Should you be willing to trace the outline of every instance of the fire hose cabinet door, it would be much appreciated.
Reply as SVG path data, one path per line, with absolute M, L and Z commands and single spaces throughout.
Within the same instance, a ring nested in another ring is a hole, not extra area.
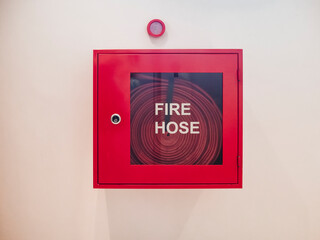
M 93 123 L 94 131 L 94 175 L 94 188 L 242 188 L 242 50 L 211 50 L 94 50 L 94 83 L 93 87 L 94 119 Z

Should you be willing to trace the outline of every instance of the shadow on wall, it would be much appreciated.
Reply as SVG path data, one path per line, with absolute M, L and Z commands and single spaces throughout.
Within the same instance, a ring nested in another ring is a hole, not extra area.
M 149 36 L 150 42 L 156 47 L 154 48 L 161 47 L 165 46 L 168 40 L 168 33 L 166 32 L 160 37 L 153 37 Z
M 178 239 L 188 221 L 189 217 L 193 211 L 203 190 L 180 190 L 174 189 L 170 190 L 166 189 L 160 190 L 141 189 L 141 190 L 128 189 L 126 190 L 102 190 L 98 193 L 96 220 L 95 239 L 150 239 L 154 240 L 159 239 L 163 240 Z M 155 229 L 159 230 L 155 236 Z

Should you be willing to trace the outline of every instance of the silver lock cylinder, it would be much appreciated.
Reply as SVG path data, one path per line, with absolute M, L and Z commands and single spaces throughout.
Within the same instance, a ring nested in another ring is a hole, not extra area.
M 116 113 L 112 115 L 111 118 L 111 122 L 114 124 L 119 124 L 121 122 L 121 118 L 119 114 Z

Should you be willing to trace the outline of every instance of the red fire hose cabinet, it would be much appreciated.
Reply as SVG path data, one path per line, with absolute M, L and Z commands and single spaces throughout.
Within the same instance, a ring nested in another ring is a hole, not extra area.
M 242 50 L 237 49 L 219 50 L 209 50 L 94 50 L 93 119 L 94 170 L 93 177 L 94 188 L 242 188 Z

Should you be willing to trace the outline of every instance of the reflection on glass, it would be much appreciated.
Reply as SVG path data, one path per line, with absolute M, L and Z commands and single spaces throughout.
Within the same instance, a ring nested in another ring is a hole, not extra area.
M 131 164 L 136 165 L 222 165 L 222 73 L 131 73 L 130 85 L 131 93 L 130 99 L 131 147 Z

